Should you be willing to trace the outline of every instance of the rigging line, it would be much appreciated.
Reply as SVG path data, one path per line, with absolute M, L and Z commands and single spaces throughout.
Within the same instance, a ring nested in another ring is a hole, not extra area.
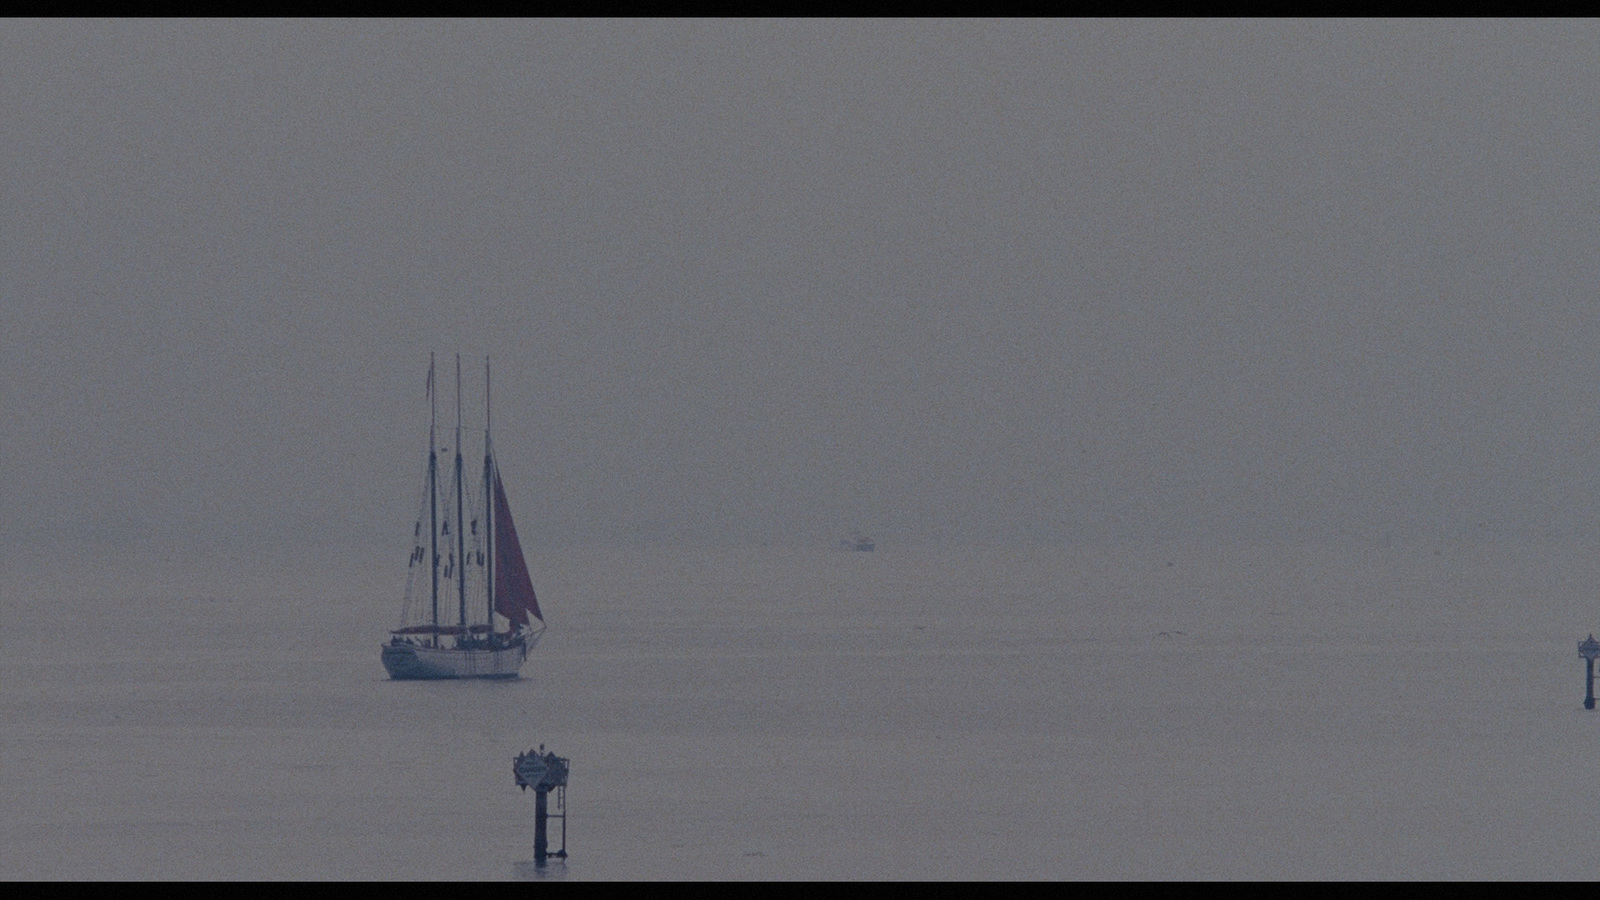
M 460 354 L 456 353 L 456 428 L 454 454 L 455 458 L 455 477 L 457 516 L 457 542 L 463 564 L 458 574 L 458 598 L 459 608 L 458 619 L 461 625 L 466 626 L 465 557 L 466 553 L 464 527 L 463 492 L 463 461 L 461 449 L 462 396 Z
M 492 387 L 490 359 L 486 354 L 485 361 L 485 412 L 483 481 L 485 502 L 482 516 L 485 526 L 483 542 L 489 564 L 485 572 L 486 619 L 489 634 L 493 634 L 494 626 L 495 589 L 493 523 L 493 502 L 490 478 L 493 466 L 492 451 Z
M 436 427 L 436 393 L 433 389 L 435 382 L 435 355 L 430 351 L 429 388 L 430 414 L 429 445 L 429 487 L 431 562 L 430 568 L 432 580 L 431 596 L 433 633 L 430 638 L 432 646 L 437 647 L 439 618 L 438 613 L 439 586 L 438 582 L 439 570 L 437 506 L 437 453 L 435 449 Z
M 414 624 L 410 619 L 417 581 L 423 568 L 420 564 L 426 561 L 425 548 L 421 546 L 421 531 L 427 508 L 427 465 L 424 461 L 420 475 L 414 507 L 417 511 L 413 532 L 409 542 L 412 562 L 409 566 L 401 617 L 401 626 Z

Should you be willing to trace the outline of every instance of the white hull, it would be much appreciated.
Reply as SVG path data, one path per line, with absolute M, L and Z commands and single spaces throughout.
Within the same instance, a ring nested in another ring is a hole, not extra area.
M 499 649 L 461 649 L 428 647 L 405 643 L 391 643 L 382 647 L 382 661 L 391 678 L 403 680 L 477 678 L 517 678 L 529 651 L 528 642 L 521 642 L 515 646 Z

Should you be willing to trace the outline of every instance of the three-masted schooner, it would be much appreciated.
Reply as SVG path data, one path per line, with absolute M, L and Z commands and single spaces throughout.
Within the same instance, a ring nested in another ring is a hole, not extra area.
M 430 424 L 425 493 L 416 522 L 402 622 L 382 648 L 381 660 L 393 679 L 514 678 L 545 627 L 495 459 L 490 429 L 488 360 L 485 365 L 485 437 L 481 488 L 468 488 L 462 448 L 460 359 L 457 355 L 456 422 L 453 446 L 442 449 L 453 454 L 453 472 L 441 478 L 437 440 L 434 364 L 430 354 L 428 385 Z

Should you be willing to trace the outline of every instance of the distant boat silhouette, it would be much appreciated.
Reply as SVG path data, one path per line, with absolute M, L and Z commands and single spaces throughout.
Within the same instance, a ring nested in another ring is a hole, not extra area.
M 870 552 L 875 550 L 875 544 L 871 538 L 856 532 L 850 539 L 840 540 L 840 549 L 852 551 Z

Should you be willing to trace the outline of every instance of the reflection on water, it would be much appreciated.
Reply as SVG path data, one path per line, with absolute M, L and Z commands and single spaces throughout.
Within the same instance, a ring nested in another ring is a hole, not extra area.
M 533 880 L 546 879 L 563 880 L 567 874 L 567 865 L 565 861 L 553 859 L 541 866 L 532 861 L 519 861 L 514 863 L 513 876 L 515 880 Z

